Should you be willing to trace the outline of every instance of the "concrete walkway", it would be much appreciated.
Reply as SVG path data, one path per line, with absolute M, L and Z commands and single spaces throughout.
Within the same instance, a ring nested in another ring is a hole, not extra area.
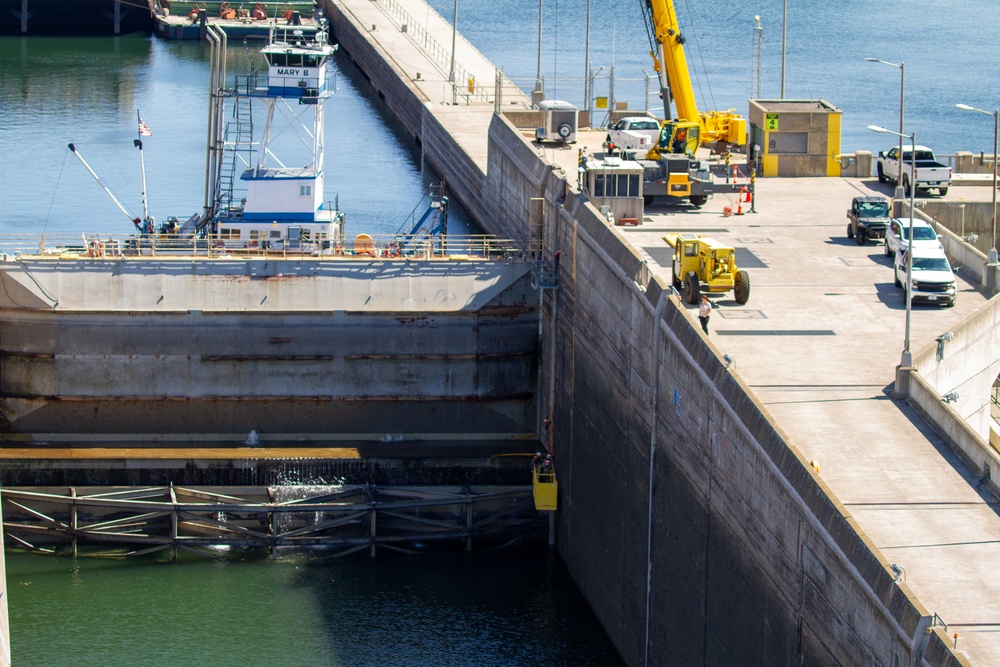
M 957 647 L 981 665 L 1000 664 L 1000 578 L 995 577 L 995 564 L 1000 561 L 1000 524 L 997 501 L 906 403 L 889 397 L 903 343 L 905 312 L 903 291 L 894 287 L 891 265 L 880 242 L 860 247 L 845 237 L 846 211 L 853 195 L 883 193 L 876 179 L 797 178 L 759 180 L 755 214 L 722 217 L 723 206 L 734 205 L 720 195 L 699 211 L 659 206 L 648 209 L 644 226 L 620 230 L 622 236 L 643 249 L 654 272 L 669 281 L 671 273 L 664 251 L 663 232 L 678 230 L 702 233 L 739 248 L 751 277 L 751 301 L 742 307 L 728 295 L 716 297 L 709 338 L 719 351 L 734 358 L 733 368 L 750 386 L 794 446 L 818 467 L 821 476 L 885 558 L 901 568 L 901 577 L 931 613 L 937 613 L 948 625 L 948 635 L 958 633 Z M 952 309 L 914 307 L 912 314 L 911 348 L 918 352 L 985 301 L 974 285 L 960 280 L 958 304 Z M 979 194 L 963 186 L 961 196 L 989 199 L 989 187 Z M 696 306 L 688 306 L 693 326 L 698 327 Z

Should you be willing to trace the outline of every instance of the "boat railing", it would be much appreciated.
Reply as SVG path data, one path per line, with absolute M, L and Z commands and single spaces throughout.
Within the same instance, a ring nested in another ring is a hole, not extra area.
M 243 240 L 230 235 L 208 234 L 197 236 L 164 233 L 125 236 L 110 234 L 57 234 L 0 235 L 0 261 L 16 261 L 25 257 L 55 259 L 127 259 L 131 257 L 191 257 L 225 259 L 242 258 L 348 259 L 409 260 L 447 259 L 452 260 L 515 260 L 528 259 L 530 254 L 523 243 L 486 234 L 434 236 L 399 234 L 362 234 L 329 238 L 313 238 L 305 234 L 299 238 Z

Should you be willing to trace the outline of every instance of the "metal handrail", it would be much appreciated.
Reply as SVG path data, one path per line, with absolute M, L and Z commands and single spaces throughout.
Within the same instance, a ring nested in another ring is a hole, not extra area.
M 0 235 L 0 261 L 19 261 L 27 258 L 55 260 L 123 260 L 135 257 L 168 257 L 220 259 L 245 258 L 344 259 L 440 259 L 513 260 L 528 257 L 528 249 L 523 242 L 485 234 L 454 234 L 443 236 L 429 236 L 425 234 L 360 234 L 356 236 L 314 240 L 306 238 L 296 241 L 281 239 L 256 242 L 234 239 L 218 234 L 195 236 L 176 234 L 123 235 L 117 234 L 66 234 L 17 234 Z

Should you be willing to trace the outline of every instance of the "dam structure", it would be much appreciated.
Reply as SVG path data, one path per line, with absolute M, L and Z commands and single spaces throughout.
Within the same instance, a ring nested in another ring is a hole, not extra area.
M 542 445 L 554 455 L 559 482 L 558 509 L 551 515 L 555 547 L 627 665 L 838 664 L 919 665 L 991 664 L 1000 653 L 993 614 L 1000 586 L 992 575 L 1000 527 L 995 507 L 988 399 L 982 396 L 997 375 L 997 302 L 980 289 L 990 268 L 960 236 L 938 229 L 952 259 L 964 252 L 956 307 L 913 313 L 913 366 L 897 369 L 904 311 L 881 248 L 843 240 L 845 201 L 873 187 L 865 174 L 835 178 L 757 179 L 753 214 L 733 215 L 719 195 L 697 212 L 653 206 L 629 227 L 616 224 L 579 188 L 577 148 L 599 148 L 605 132 L 580 130 L 577 146 L 533 143 L 542 121 L 538 108 L 463 38 L 449 51 L 453 28 L 419 0 L 323 0 L 335 41 L 491 239 L 456 257 L 335 259 L 237 256 L 207 265 L 194 281 L 184 256 L 59 258 L 25 257 L 0 265 L 5 485 L 46 474 L 54 486 L 73 486 L 103 468 L 112 484 L 159 483 L 157 502 L 192 502 L 206 492 L 171 484 L 270 484 L 287 459 L 304 461 L 354 483 L 391 468 L 403 475 L 432 459 L 464 496 L 472 485 L 525 483 L 499 456 Z M 708 335 L 672 289 L 671 254 L 662 237 L 674 232 L 709 233 L 738 247 L 754 281 L 746 306 L 720 296 Z M 274 513 L 272 504 L 255 496 L 252 511 Z M 247 526 L 251 538 L 267 542 L 264 528 Z M 316 500 L 312 513 L 333 512 Z M 166 299 L 183 293 L 183 307 Z
M 996 456 L 959 416 L 919 397 L 948 393 L 924 380 L 919 368 L 903 368 L 910 390 L 891 398 L 903 321 L 899 294 L 881 289 L 888 271 L 866 251 L 829 239 L 843 236 L 843 208 L 870 173 L 841 178 L 757 179 L 756 216 L 721 221 L 725 200 L 717 197 L 698 217 L 650 209 L 637 228 L 618 227 L 580 193 L 576 176 L 577 148 L 599 146 L 605 133 L 580 133 L 578 146 L 540 146 L 531 142 L 542 123 L 539 113 L 466 41 L 459 39 L 454 52 L 462 77 L 453 77 L 446 55 L 452 28 L 444 21 L 417 1 L 324 2 L 336 40 L 392 114 L 421 147 L 422 154 L 488 232 L 540 246 L 543 256 L 558 261 L 558 288 L 542 293 L 539 405 L 561 482 L 555 532 L 558 552 L 628 664 L 989 664 L 998 653 L 992 628 L 989 564 L 998 527 L 989 472 Z M 708 337 L 671 289 L 670 262 L 661 236 L 678 227 L 733 238 L 759 262 L 749 308 L 718 308 Z M 914 347 L 932 349 L 935 336 L 968 320 L 987 328 L 996 306 L 979 290 L 988 267 L 981 252 L 960 270 L 960 297 L 954 310 L 921 311 L 914 319 Z M 816 281 L 790 281 L 787 266 L 801 264 L 804 247 L 820 247 Z M 807 198 L 821 224 L 786 225 Z M 890 350 L 874 362 L 861 358 L 871 354 L 873 337 Z M 965 355 L 951 373 L 961 375 L 975 362 Z

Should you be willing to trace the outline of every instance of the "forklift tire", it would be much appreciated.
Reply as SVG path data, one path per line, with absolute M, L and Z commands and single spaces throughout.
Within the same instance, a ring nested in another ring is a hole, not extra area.
M 700 282 L 695 272 L 690 271 L 685 275 L 683 295 L 686 302 L 693 305 L 699 303 L 700 299 Z
M 735 300 L 740 304 L 744 305 L 748 302 L 750 294 L 750 281 L 749 274 L 744 270 L 739 270 L 735 278 L 734 291 Z
M 688 197 L 692 206 L 696 208 L 700 208 L 706 204 L 708 200 L 708 196 L 704 195 L 692 195 Z

